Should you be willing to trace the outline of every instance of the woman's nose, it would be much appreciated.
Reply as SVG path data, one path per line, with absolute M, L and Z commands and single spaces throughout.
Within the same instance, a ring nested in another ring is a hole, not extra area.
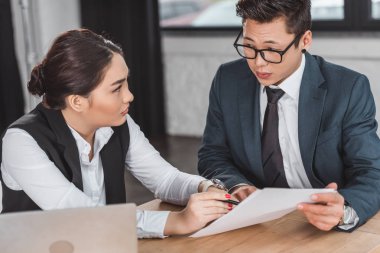
M 123 98 L 123 102 L 126 103 L 130 103 L 134 100 L 134 96 L 133 95 L 128 88 L 127 88 Z

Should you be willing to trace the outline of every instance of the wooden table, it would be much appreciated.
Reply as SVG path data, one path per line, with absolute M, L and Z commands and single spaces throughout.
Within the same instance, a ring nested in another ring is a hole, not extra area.
M 167 253 L 176 252 L 184 253 L 189 252 L 203 252 L 207 253 L 230 252 L 248 253 L 249 252 L 266 252 L 271 253 L 280 252 L 305 253 L 316 252 L 321 253 L 331 252 L 358 253 L 362 252 L 373 253 L 380 253 L 380 212 L 365 224 L 352 233 L 346 233 L 334 231 L 324 232 L 317 229 L 308 223 L 304 217 L 298 212 L 293 212 L 280 219 L 211 236 L 198 238 L 182 237 L 171 237 L 164 239 L 147 239 L 139 240 L 138 244 L 139 252 L 145 253 L 156 252 L 163 252 Z M 178 210 L 182 208 L 155 200 L 154 200 L 140 206 L 139 209 L 150 210 Z

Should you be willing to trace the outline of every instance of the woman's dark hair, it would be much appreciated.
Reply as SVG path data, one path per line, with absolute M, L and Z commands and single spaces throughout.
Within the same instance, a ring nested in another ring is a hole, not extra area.
M 65 102 L 65 97 L 72 94 L 84 96 L 88 96 L 91 91 L 94 90 L 104 77 L 104 73 L 112 58 L 114 53 L 123 54 L 121 48 L 103 37 L 87 29 L 79 29 L 65 32 L 56 38 L 46 56 L 41 63 L 35 66 L 32 71 L 30 80 L 28 84 L 28 89 L 31 94 L 40 96 L 44 96 L 44 101 L 50 108 L 57 109 L 64 109 L 66 105 Z
M 277 18 L 282 17 L 286 17 L 287 32 L 295 34 L 296 36 L 302 34 L 311 29 L 311 15 L 310 11 L 311 7 L 311 3 L 310 0 L 239 0 L 236 5 L 236 9 L 237 15 L 243 18 L 243 22 L 248 19 L 254 20 L 254 21 L 262 23 L 267 23 Z M 294 45 L 298 46 L 299 38 Z

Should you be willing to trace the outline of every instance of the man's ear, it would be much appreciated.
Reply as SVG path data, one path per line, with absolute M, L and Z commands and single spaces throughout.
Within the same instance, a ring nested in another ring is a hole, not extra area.
M 309 30 L 305 32 L 301 38 L 299 45 L 299 47 L 302 49 L 300 50 L 304 50 L 308 51 L 311 46 L 312 42 L 312 32 Z
M 86 98 L 82 96 L 78 95 L 70 95 L 66 97 L 66 103 L 68 107 L 77 112 L 83 112 L 88 106 L 88 102 Z

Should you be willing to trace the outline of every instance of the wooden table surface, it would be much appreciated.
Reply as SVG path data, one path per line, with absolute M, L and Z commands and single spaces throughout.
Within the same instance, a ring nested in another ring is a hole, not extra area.
M 293 212 L 279 219 L 264 223 L 227 232 L 221 234 L 198 238 L 182 237 L 171 237 L 163 239 L 147 239 L 139 240 L 138 245 L 138 251 L 142 253 L 159 252 L 171 253 L 178 252 L 182 253 L 191 252 L 208 252 L 212 253 L 225 252 L 237 252 L 241 253 L 256 252 L 266 252 L 270 253 L 281 252 L 304 253 L 317 252 L 321 252 L 325 253 L 330 252 L 358 253 L 362 252 L 373 253 L 380 253 L 380 212 L 358 229 L 351 233 L 347 233 L 334 231 L 324 232 L 317 229 L 308 223 L 304 217 L 298 212 Z M 150 210 L 180 210 L 180 207 L 161 202 L 160 200 L 153 200 L 138 207 L 139 209 Z

